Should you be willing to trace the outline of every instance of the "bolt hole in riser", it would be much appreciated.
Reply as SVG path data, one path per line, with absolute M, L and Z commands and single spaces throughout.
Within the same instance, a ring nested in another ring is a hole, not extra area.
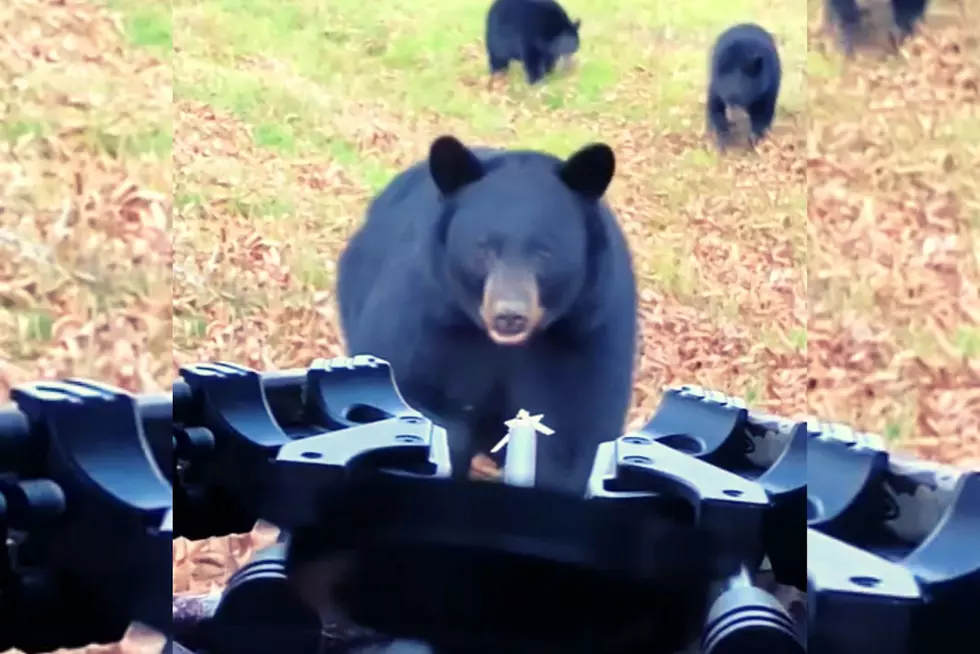
M 624 457 L 624 462 L 630 463 L 636 465 L 653 466 L 653 460 L 647 457 L 635 455 Z M 721 492 L 728 497 L 739 497 L 743 495 L 743 491 L 735 489 L 725 489 Z
M 422 438 L 418 436 L 409 434 L 401 434 L 395 436 L 394 440 L 398 443 L 405 444 L 411 444 L 424 442 Z M 302 458 L 314 460 L 323 458 L 323 454 L 315 451 L 305 451 L 300 454 Z M 416 424 L 422 421 L 414 417 L 404 417 L 401 421 L 411 424 Z

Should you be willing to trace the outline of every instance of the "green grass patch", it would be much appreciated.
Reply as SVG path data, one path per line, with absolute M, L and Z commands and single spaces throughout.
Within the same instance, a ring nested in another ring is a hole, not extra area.
M 275 220 L 295 212 L 295 205 L 287 199 L 271 197 L 234 197 L 228 200 L 230 207 L 234 213 L 252 220 Z
M 47 311 L 42 309 L 25 311 L 19 316 L 21 325 L 21 337 L 25 340 L 37 343 L 44 343 L 51 340 L 53 332 L 54 317 Z
M 394 171 L 383 163 L 365 159 L 360 156 L 355 145 L 338 137 L 330 121 L 332 112 L 342 110 L 344 99 L 324 92 L 315 96 L 304 93 L 302 88 L 284 83 L 273 75 L 260 76 L 220 64 L 190 60 L 178 62 L 175 78 L 175 98 L 195 99 L 231 113 L 252 127 L 252 138 L 258 146 L 293 156 L 328 155 L 346 168 L 356 178 L 363 179 L 372 188 L 379 188 L 389 181 Z
M 169 157 L 172 149 L 172 126 L 168 120 L 156 127 L 148 127 L 137 133 L 128 133 L 117 126 L 94 123 L 74 132 L 89 151 L 108 154 L 115 158 L 130 156 L 152 155 L 160 158 Z M 26 137 L 41 138 L 55 134 L 55 127 L 40 120 L 12 117 L 0 124 L 0 141 L 12 144 Z
M 256 126 L 253 130 L 253 138 L 257 146 L 278 150 L 290 154 L 295 154 L 296 150 L 296 136 L 295 131 L 291 125 L 287 124 L 262 123 Z
M 954 337 L 954 343 L 962 352 L 964 357 L 971 358 L 980 358 L 980 327 L 973 325 L 961 325 L 956 331 Z
M 46 133 L 46 129 L 43 123 L 37 120 L 17 119 L 12 119 L 6 118 L 0 122 L 0 140 L 10 143 L 14 143 L 27 136 L 39 137 Z
M 158 158 L 169 157 L 172 150 L 173 137 L 172 124 L 168 121 L 155 128 L 148 128 L 138 133 L 127 133 L 109 128 L 101 128 L 94 126 L 86 131 L 86 140 L 91 150 L 104 152 L 115 158 L 130 156 L 152 155 Z
M 155 55 L 166 61 L 171 61 L 173 52 L 173 12 L 169 2 L 159 2 L 153 3 L 142 0 L 109 0 L 109 7 L 121 13 L 127 39 L 131 45 L 149 50 Z
M 842 72 L 841 58 L 827 55 L 817 51 L 809 51 L 806 63 L 806 71 L 808 78 L 812 80 L 831 79 L 839 77 Z

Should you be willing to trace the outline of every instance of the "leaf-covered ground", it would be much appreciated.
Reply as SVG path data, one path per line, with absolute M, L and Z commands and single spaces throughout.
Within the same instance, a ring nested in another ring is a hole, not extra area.
M 831 44 L 811 19 L 807 113 L 808 303 L 808 402 L 811 413 L 838 419 L 881 433 L 926 458 L 980 466 L 980 174 L 980 2 L 936 2 L 921 35 L 907 44 L 899 57 L 882 58 L 880 52 L 870 51 L 848 66 L 827 46 Z
M 5 397 L 11 384 L 76 375 L 102 380 L 132 390 L 165 389 L 173 374 L 172 339 L 172 169 L 172 78 L 169 15 L 165 7 L 144 7 L 135 2 L 120 4 L 135 11 L 121 18 L 93 4 L 77 0 L 6 0 L 0 4 L 0 397 Z

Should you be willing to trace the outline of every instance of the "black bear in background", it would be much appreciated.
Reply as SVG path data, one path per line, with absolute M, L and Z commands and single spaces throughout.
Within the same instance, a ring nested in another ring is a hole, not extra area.
M 825 16 L 827 24 L 836 25 L 839 34 L 840 44 L 842 49 L 847 57 L 853 57 L 855 43 L 867 12 L 859 7 L 856 0 L 825 0 Z
M 847 58 L 853 57 L 855 41 L 870 13 L 869 9 L 860 7 L 855 0 L 825 0 L 825 11 L 827 22 L 836 25 L 840 33 L 841 46 Z M 893 25 L 887 33 L 892 47 L 896 50 L 904 40 L 913 34 L 918 23 L 924 16 L 929 0 L 890 0 Z
M 488 451 L 507 433 L 504 423 L 524 408 L 556 433 L 538 436 L 537 485 L 582 496 L 599 443 L 620 437 L 630 401 L 637 332 L 636 285 L 628 246 L 614 215 L 602 198 L 614 175 L 615 157 L 606 144 L 587 145 L 564 160 L 539 152 L 469 148 L 449 135 L 433 141 L 428 158 L 402 172 L 369 204 L 366 220 L 349 241 L 338 263 L 337 297 L 342 328 L 350 354 L 370 354 L 388 360 L 405 401 L 448 430 L 454 478 L 466 478 L 473 455 Z
M 927 8 L 928 0 L 891 0 L 895 30 L 890 33 L 893 45 L 897 47 L 904 39 L 912 35 L 918 22 L 923 16 Z
M 495 0 L 488 11 L 485 36 L 490 72 L 490 86 L 496 76 L 506 71 L 512 61 L 522 61 L 528 83 L 533 85 L 552 73 L 559 59 L 571 56 L 578 51 L 580 45 L 579 36 L 580 20 L 572 21 L 562 7 L 554 0 Z
M 772 123 L 775 113 L 781 81 L 781 64 L 774 39 L 766 30 L 756 24 L 738 24 L 727 29 L 717 39 L 711 53 L 710 62 L 710 78 L 707 99 L 707 119 L 709 132 L 714 134 L 719 148 L 723 150 L 730 144 L 731 124 L 725 112 L 728 107 L 742 108 L 748 115 L 751 125 L 750 145 L 753 145 L 765 135 Z

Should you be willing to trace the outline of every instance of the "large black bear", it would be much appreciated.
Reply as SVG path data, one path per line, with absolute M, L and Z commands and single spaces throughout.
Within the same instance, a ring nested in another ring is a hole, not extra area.
M 371 354 L 389 361 L 405 401 L 448 429 L 455 477 L 466 477 L 473 454 L 490 449 L 507 431 L 503 424 L 521 409 L 544 416 L 542 423 L 556 431 L 538 438 L 537 486 L 583 494 L 598 444 L 620 436 L 630 400 L 636 340 L 636 285 L 628 246 L 613 214 L 602 198 L 615 173 L 613 150 L 602 144 L 587 145 L 563 161 L 542 152 L 470 149 L 450 135 L 432 142 L 427 162 L 419 163 L 397 175 L 369 206 L 365 223 L 351 238 L 339 261 L 337 291 L 342 327 L 351 354 Z
M 528 84 L 535 84 L 553 71 L 559 59 L 572 56 L 580 47 L 579 35 L 580 20 L 572 21 L 562 7 L 554 0 L 495 0 L 488 11 L 485 36 L 490 72 L 490 85 L 496 76 L 506 71 L 512 61 L 522 61 Z
M 726 107 L 739 107 L 748 114 L 751 125 L 751 141 L 753 145 L 764 136 L 771 126 L 775 114 L 780 87 L 782 70 L 776 44 L 770 33 L 756 24 L 738 24 L 727 29 L 717 39 L 711 53 L 710 62 L 710 76 L 707 100 L 707 119 L 709 132 L 713 133 L 720 149 L 725 149 L 730 142 L 731 124 L 726 114 Z

